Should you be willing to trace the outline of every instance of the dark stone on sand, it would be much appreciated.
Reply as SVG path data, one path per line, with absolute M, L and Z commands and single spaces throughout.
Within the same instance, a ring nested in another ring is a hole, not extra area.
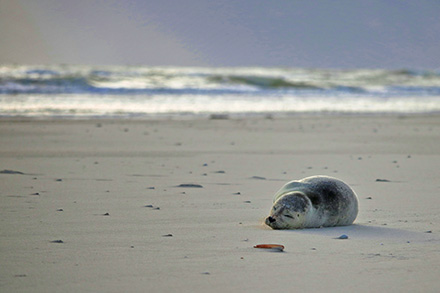
M 156 188 L 154 187 L 149 187 L 146 189 L 154 190 Z
M 189 188 L 203 188 L 203 186 L 198 184 L 181 184 L 176 187 Z
M 432 231 L 430 230 L 428 231 L 424 232 L 426 233 L 432 233 Z
M 263 180 L 267 180 L 266 179 L 265 177 L 257 176 L 252 176 L 251 179 Z
M 63 211 L 63 209 L 57 209 L 57 211 Z
M 36 193 L 32 193 L 31 195 L 40 195 L 37 191 Z
M 16 274 L 18 275 L 14 275 L 14 277 L 27 277 L 27 275 L 25 274 Z
M 222 170 L 218 171 L 213 172 L 215 173 L 220 174 L 225 174 L 226 172 Z
M 60 243 L 60 244 L 65 242 L 62 240 L 54 240 L 49 242 L 54 243 Z
M 60 182 L 63 180 L 61 179 L 57 179 L 54 181 Z
M 335 239 L 339 239 L 343 240 L 348 239 L 348 236 L 344 234 L 340 236 Z
M 164 234 L 166 235 L 162 235 L 162 237 L 173 237 L 173 235 L 171 234 Z
M 5 170 L 0 171 L 0 174 L 15 174 L 24 175 L 24 173 L 19 171 L 9 170 L 5 169 Z
M 392 182 L 390 180 L 384 179 L 377 179 L 374 181 L 379 182 Z
M 235 192 L 237 193 L 232 193 L 235 195 L 241 195 L 241 192 Z
M 111 215 L 107 212 L 108 213 L 103 214 L 103 216 L 109 216 Z
M 372 199 L 372 197 L 368 197 L 365 199 Z
M 160 210 L 160 207 L 155 207 L 152 205 L 145 205 L 144 207 L 150 208 L 154 210 Z
M 251 201 L 244 201 L 244 203 L 251 203 Z

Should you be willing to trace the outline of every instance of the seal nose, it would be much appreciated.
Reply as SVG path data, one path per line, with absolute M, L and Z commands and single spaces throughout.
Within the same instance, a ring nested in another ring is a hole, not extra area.
M 270 216 L 267 218 L 267 219 L 269 223 L 272 223 L 276 221 L 276 219 Z

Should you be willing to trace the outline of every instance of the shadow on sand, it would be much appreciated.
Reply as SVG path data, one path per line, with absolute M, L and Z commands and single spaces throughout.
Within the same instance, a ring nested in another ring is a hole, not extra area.
M 431 240 L 438 238 L 435 234 L 423 232 L 410 231 L 408 230 L 394 228 L 373 226 L 358 224 L 354 224 L 349 226 L 331 227 L 310 229 L 294 230 L 283 230 L 292 233 L 298 233 L 312 235 L 317 235 L 336 238 L 343 234 L 347 235 L 353 239 L 358 238 L 381 239 L 385 238 L 406 241 L 422 241 Z

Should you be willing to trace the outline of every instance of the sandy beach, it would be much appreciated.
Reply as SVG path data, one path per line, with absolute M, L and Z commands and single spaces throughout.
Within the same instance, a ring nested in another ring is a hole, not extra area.
M 286 118 L 163 120 L 38 120 L 0 119 L 0 292 L 331 292 L 440 292 L 440 115 L 376 115 L 366 116 L 344 115 L 299 115 Z M 273 194 L 286 182 L 312 175 L 329 175 L 344 180 L 355 190 L 359 199 L 359 214 L 353 226 L 283 231 L 269 229 L 263 222 L 272 205 Z M 252 247 L 266 242 L 285 245 L 285 252 L 270 252 Z M 349 236 L 346 240 L 335 239 L 343 234 Z

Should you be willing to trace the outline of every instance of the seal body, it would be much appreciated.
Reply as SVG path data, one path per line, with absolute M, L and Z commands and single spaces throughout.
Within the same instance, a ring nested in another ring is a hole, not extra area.
M 292 229 L 313 228 L 337 226 L 343 226 L 352 224 L 358 213 L 358 200 L 354 191 L 345 183 L 338 179 L 326 176 L 314 176 L 291 182 L 286 184 L 275 194 L 273 206 L 268 217 L 266 218 L 265 223 L 273 229 Z

